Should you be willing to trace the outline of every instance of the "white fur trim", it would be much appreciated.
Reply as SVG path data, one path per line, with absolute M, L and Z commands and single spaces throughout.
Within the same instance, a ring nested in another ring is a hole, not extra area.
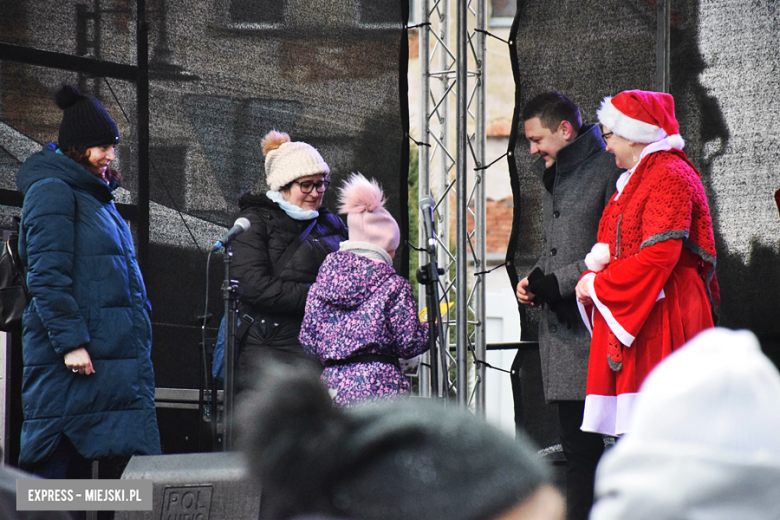
M 631 346 L 636 338 L 625 330 L 613 315 L 608 307 L 600 301 L 596 293 L 594 283 L 595 279 L 595 275 L 592 277 L 587 279 L 589 292 L 595 306 L 599 311 L 609 327 L 621 343 L 626 346 Z
M 586 396 L 585 405 L 581 430 L 591 432 L 614 436 L 618 436 L 627 433 L 630 429 L 630 419 L 639 393 L 624 393 L 617 396 L 591 395 Z
M 584 262 L 588 269 L 595 272 L 598 272 L 604 269 L 610 262 L 610 256 L 609 245 L 606 243 L 596 243 L 585 257 Z
M 611 101 L 613 97 L 606 97 L 602 102 L 599 110 L 597 110 L 597 116 L 600 123 L 605 127 L 619 136 L 636 143 L 640 143 L 644 144 L 656 142 L 668 136 L 662 128 L 631 118 L 627 116 L 614 107 Z
M 675 134 L 668 137 L 666 140 L 672 149 L 683 150 L 685 143 L 683 139 L 680 134 Z
M 592 322 L 593 316 L 588 316 L 587 311 L 584 305 L 577 299 L 577 304 L 580 315 L 586 328 L 592 337 Z M 596 277 L 595 273 L 587 273 L 582 279 L 591 279 Z
M 578 300 L 577 303 L 580 316 L 587 330 L 592 338 L 592 329 L 591 320 L 587 314 L 587 311 L 584 305 Z

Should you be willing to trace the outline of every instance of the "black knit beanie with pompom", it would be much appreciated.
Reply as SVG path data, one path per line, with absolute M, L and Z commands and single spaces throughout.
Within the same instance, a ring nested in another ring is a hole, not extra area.
M 116 145 L 119 141 L 119 135 L 117 127 L 114 121 L 99 101 L 94 97 L 80 93 L 78 89 L 70 85 L 63 85 L 55 96 L 55 101 L 59 108 L 63 110 L 63 117 L 59 130 L 58 144 L 62 150 L 84 149 L 97 146 Z

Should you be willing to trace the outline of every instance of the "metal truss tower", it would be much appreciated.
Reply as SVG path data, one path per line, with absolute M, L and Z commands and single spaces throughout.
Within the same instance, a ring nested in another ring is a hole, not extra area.
M 431 385 L 430 373 L 421 372 L 420 386 L 422 395 L 454 397 L 459 405 L 484 415 L 485 393 L 485 365 L 479 362 L 485 359 L 485 287 L 483 270 L 485 266 L 485 200 L 484 177 L 486 130 L 485 101 L 486 95 L 485 76 L 487 1 L 483 0 L 420 0 L 419 35 L 420 98 L 419 193 L 421 198 L 431 194 L 435 201 L 434 211 L 437 231 L 435 258 L 440 269 L 439 300 L 443 304 L 442 325 L 447 347 L 429 359 L 439 370 L 431 370 L 438 385 Z M 420 253 L 420 266 L 431 260 L 426 253 Z M 421 307 L 427 304 L 421 295 Z M 450 15 L 455 6 L 455 16 Z

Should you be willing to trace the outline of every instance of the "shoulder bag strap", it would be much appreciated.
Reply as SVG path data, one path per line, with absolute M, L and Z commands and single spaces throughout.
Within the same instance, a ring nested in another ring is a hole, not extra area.
M 287 263 L 306 239 L 316 224 L 318 219 L 314 219 L 309 225 L 287 248 L 276 264 L 273 273 L 275 278 L 279 278 L 283 269 Z
M 307 227 L 287 248 L 276 264 L 273 274 L 275 278 L 279 278 L 283 269 L 287 263 L 295 253 L 300 246 L 306 239 L 316 224 L 318 219 L 314 219 Z M 257 316 L 251 316 L 245 313 L 240 316 L 241 322 L 237 329 L 235 334 L 237 343 L 240 343 L 248 330 L 257 318 Z

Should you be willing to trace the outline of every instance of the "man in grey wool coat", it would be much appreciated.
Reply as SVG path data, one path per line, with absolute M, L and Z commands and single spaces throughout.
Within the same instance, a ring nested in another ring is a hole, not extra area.
M 543 384 L 546 402 L 558 404 L 562 447 L 566 460 L 566 488 L 567 516 L 569 520 L 586 520 L 593 500 L 593 485 L 595 469 L 604 448 L 601 435 L 581 432 L 590 344 L 590 335 L 579 317 L 574 292 L 577 281 L 585 269 L 584 258 L 596 241 L 599 221 L 603 210 L 616 189 L 616 181 L 621 171 L 616 165 L 614 156 L 607 152 L 598 125 L 582 125 L 579 108 L 559 92 L 544 92 L 531 99 L 525 106 L 522 115 L 531 154 L 540 156 L 532 168 L 544 186 L 542 212 L 543 216 L 544 252 L 530 273 L 517 284 L 516 294 L 520 304 L 542 307 L 539 325 L 539 343 Z

